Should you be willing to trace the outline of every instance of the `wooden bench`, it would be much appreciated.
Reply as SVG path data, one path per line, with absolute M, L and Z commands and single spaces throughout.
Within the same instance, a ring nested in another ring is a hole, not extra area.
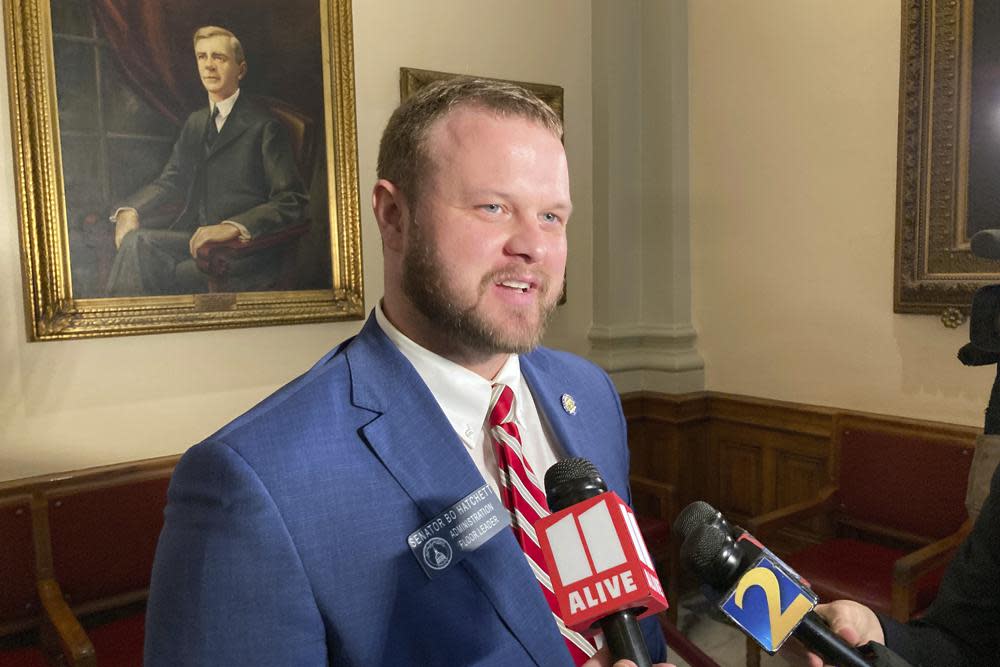
M 0 568 L 0 665 L 69 665 L 110 667 L 141 664 L 145 604 L 156 543 L 162 526 L 167 486 L 178 455 L 0 483 L 0 532 L 5 546 Z
M 822 519 L 827 539 L 784 556 L 787 563 L 808 580 L 822 601 L 844 598 L 853 599 L 903 622 L 920 615 L 934 598 L 944 570 L 971 527 L 964 501 L 975 443 L 920 422 L 887 421 L 874 416 L 842 415 L 836 420 L 830 482 L 815 498 L 750 519 L 747 528 L 767 544 L 777 532 L 805 520 Z M 756 646 L 749 644 L 748 665 L 756 665 Z

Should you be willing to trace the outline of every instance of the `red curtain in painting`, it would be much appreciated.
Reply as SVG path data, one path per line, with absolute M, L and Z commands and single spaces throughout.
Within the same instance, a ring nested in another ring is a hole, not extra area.
M 189 72 L 193 67 L 177 68 L 171 49 L 171 30 L 167 23 L 167 5 L 171 3 L 137 2 L 133 0 L 93 0 L 94 15 L 126 77 L 151 106 L 177 125 L 183 124 L 190 109 L 177 78 L 179 72 Z

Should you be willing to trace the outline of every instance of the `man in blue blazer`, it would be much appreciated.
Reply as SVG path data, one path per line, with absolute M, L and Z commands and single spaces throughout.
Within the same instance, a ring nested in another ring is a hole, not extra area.
M 174 472 L 149 595 L 145 665 L 411 665 L 568 666 L 574 663 L 533 570 L 509 528 L 435 572 L 423 565 L 407 538 L 478 489 L 503 484 L 485 437 L 486 406 L 493 382 L 504 382 L 515 391 L 525 456 L 541 477 L 550 461 L 569 455 L 589 458 L 602 472 L 610 489 L 628 500 L 628 453 L 624 418 L 615 388 L 603 370 L 575 356 L 537 346 L 560 293 L 566 258 L 565 226 L 572 209 L 559 118 L 527 91 L 507 84 L 467 79 L 426 88 L 395 112 L 382 139 L 373 205 L 384 245 L 385 296 L 357 336 L 341 344 L 303 375 L 185 454 Z M 654 618 L 642 624 L 652 658 L 662 660 L 667 649 Z M 586 666 L 611 664 L 602 650 Z

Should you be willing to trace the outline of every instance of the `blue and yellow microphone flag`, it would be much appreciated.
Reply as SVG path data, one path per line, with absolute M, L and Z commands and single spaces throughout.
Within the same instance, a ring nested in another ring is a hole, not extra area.
M 784 567 L 780 560 L 765 552 L 739 579 L 734 586 L 724 597 L 719 606 L 723 613 L 759 643 L 764 650 L 772 654 L 776 652 L 801 621 L 815 606 L 818 600 L 815 594 L 801 583 L 800 579 Z

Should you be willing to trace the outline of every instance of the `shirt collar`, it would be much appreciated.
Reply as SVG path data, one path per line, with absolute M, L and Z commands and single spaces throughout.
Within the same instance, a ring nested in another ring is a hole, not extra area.
M 521 376 L 518 355 L 511 354 L 492 382 L 469 370 L 419 345 L 396 328 L 385 315 L 380 302 L 375 310 L 376 321 L 385 334 L 411 363 L 438 403 L 452 427 L 467 446 L 473 448 L 480 442 L 488 410 L 494 381 L 510 385 L 515 394 L 515 420 L 521 409 L 521 402 L 526 390 Z
M 218 118 L 221 120 L 225 120 L 231 112 L 240 94 L 240 90 L 238 87 L 234 94 L 227 98 L 214 104 L 209 100 L 210 112 L 214 107 L 218 107 L 219 111 Z

